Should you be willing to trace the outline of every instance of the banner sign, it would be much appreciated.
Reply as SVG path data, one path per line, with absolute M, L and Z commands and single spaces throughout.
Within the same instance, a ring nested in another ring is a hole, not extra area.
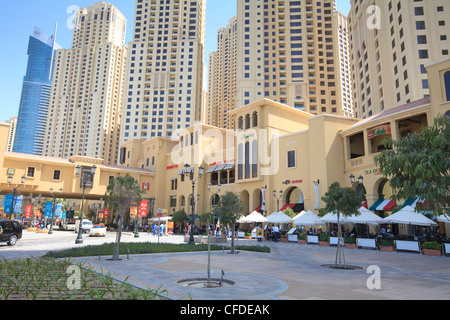
M 28 218 L 32 215 L 32 205 L 28 205 L 26 206 L 25 217 Z
M 13 203 L 14 195 L 10 194 L 11 195 L 6 195 L 4 199 L 4 213 L 8 214 L 12 213 L 12 209 Z
M 21 212 L 22 205 L 23 199 L 23 195 L 20 195 L 16 197 L 14 201 L 14 206 L 13 213 L 16 214 L 20 214 Z
M 265 211 L 266 209 L 266 190 L 265 188 L 261 188 L 262 194 L 262 205 L 261 210 Z
M 139 217 L 145 217 L 147 216 L 148 206 L 148 201 L 142 201 L 139 208 Z
M 136 217 L 138 213 L 138 209 L 137 204 L 132 204 L 130 208 L 130 214 L 131 218 L 135 218 Z
M 384 125 L 375 128 L 368 131 L 368 138 L 369 140 L 374 138 L 378 136 L 391 134 L 391 126 L 389 125 Z
M 46 218 L 50 218 L 52 216 L 52 212 L 53 206 L 52 202 L 46 202 L 44 215 Z
M 104 219 L 108 219 L 109 217 L 109 209 L 104 209 L 104 214 L 103 212 L 104 218 Z
M 55 211 L 54 215 L 55 217 L 59 217 L 62 216 L 62 203 L 56 203 L 55 207 Z

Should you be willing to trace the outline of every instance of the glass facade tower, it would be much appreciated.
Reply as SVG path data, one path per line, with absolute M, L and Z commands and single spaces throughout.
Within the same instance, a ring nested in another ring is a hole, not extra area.
M 24 78 L 18 116 L 16 133 L 13 150 L 15 152 L 28 154 L 41 155 L 43 151 L 43 147 L 48 108 L 52 83 L 52 71 L 55 46 L 54 36 L 49 36 L 40 31 L 37 27 L 32 36 L 30 36 L 28 48 L 28 64 L 26 74 Z

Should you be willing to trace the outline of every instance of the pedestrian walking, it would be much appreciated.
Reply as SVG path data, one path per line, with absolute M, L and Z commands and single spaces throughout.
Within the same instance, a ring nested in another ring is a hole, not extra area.
M 279 232 L 279 227 L 276 225 L 274 225 L 272 229 L 272 231 L 274 234 L 274 242 L 276 242 L 277 244 L 278 240 Z

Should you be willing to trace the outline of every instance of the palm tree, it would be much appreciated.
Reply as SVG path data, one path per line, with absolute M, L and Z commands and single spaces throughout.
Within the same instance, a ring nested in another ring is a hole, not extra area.
M 118 210 L 119 214 L 118 228 L 113 257 L 113 261 L 117 261 L 119 258 L 119 250 L 124 218 L 132 203 L 140 203 L 144 192 L 140 188 L 136 180 L 128 174 L 125 176 L 118 176 L 111 180 L 107 188 L 107 191 L 105 195 L 106 203 L 112 208 Z
M 360 215 L 358 209 L 361 205 L 362 200 L 353 188 L 341 188 L 339 183 L 335 182 L 330 186 L 329 190 L 322 199 L 326 203 L 325 212 L 333 212 L 337 215 L 338 233 L 338 244 L 336 253 L 335 266 L 337 268 L 346 268 L 344 249 L 344 244 L 342 241 L 342 231 L 340 221 L 340 216 L 348 217 L 354 215 Z
M 231 224 L 232 234 L 231 254 L 235 254 L 235 246 L 234 242 L 235 238 L 235 225 L 238 219 L 240 218 L 244 211 L 244 206 L 242 202 L 237 194 L 231 192 L 227 192 L 221 199 L 220 203 L 216 209 L 216 214 L 220 219 L 222 223 L 227 224 L 227 223 Z

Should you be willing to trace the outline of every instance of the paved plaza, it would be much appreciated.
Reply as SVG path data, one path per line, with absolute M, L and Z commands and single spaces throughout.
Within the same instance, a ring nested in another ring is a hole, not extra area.
M 450 258 L 425 256 L 413 253 L 393 253 L 370 250 L 345 249 L 346 264 L 362 267 L 356 270 L 336 270 L 321 266 L 335 262 L 336 247 L 320 247 L 316 245 L 304 245 L 293 243 L 279 243 L 267 242 L 259 243 L 255 240 L 239 240 L 235 243 L 249 245 L 263 245 L 271 248 L 271 253 L 240 252 L 234 255 L 229 254 L 230 240 L 224 250 L 211 253 L 212 278 L 221 278 L 224 271 L 224 279 L 232 281 L 233 285 L 227 283 L 221 288 L 203 288 L 187 287 L 177 282 L 183 279 L 207 278 L 207 252 L 137 255 L 121 256 L 121 261 L 116 262 L 108 261 L 108 257 L 77 258 L 77 259 L 120 280 L 127 279 L 129 283 L 142 288 L 159 289 L 162 295 L 174 300 L 309 300 L 387 300 L 450 300 Z M 11 258 L 30 256 L 40 256 L 50 250 L 57 250 L 73 245 L 76 234 L 55 232 L 52 236 L 24 232 L 24 237 L 15 248 L 0 246 L 0 257 Z M 123 242 L 157 242 L 158 238 L 143 232 L 137 240 L 130 234 L 124 233 Z M 114 241 L 112 232 L 106 239 L 85 238 L 84 245 L 96 244 Z M 182 235 L 159 238 L 160 242 L 175 243 L 183 243 Z M 379 277 L 371 271 L 371 265 L 380 269 Z M 376 283 L 374 279 L 379 280 L 380 288 L 368 289 Z

